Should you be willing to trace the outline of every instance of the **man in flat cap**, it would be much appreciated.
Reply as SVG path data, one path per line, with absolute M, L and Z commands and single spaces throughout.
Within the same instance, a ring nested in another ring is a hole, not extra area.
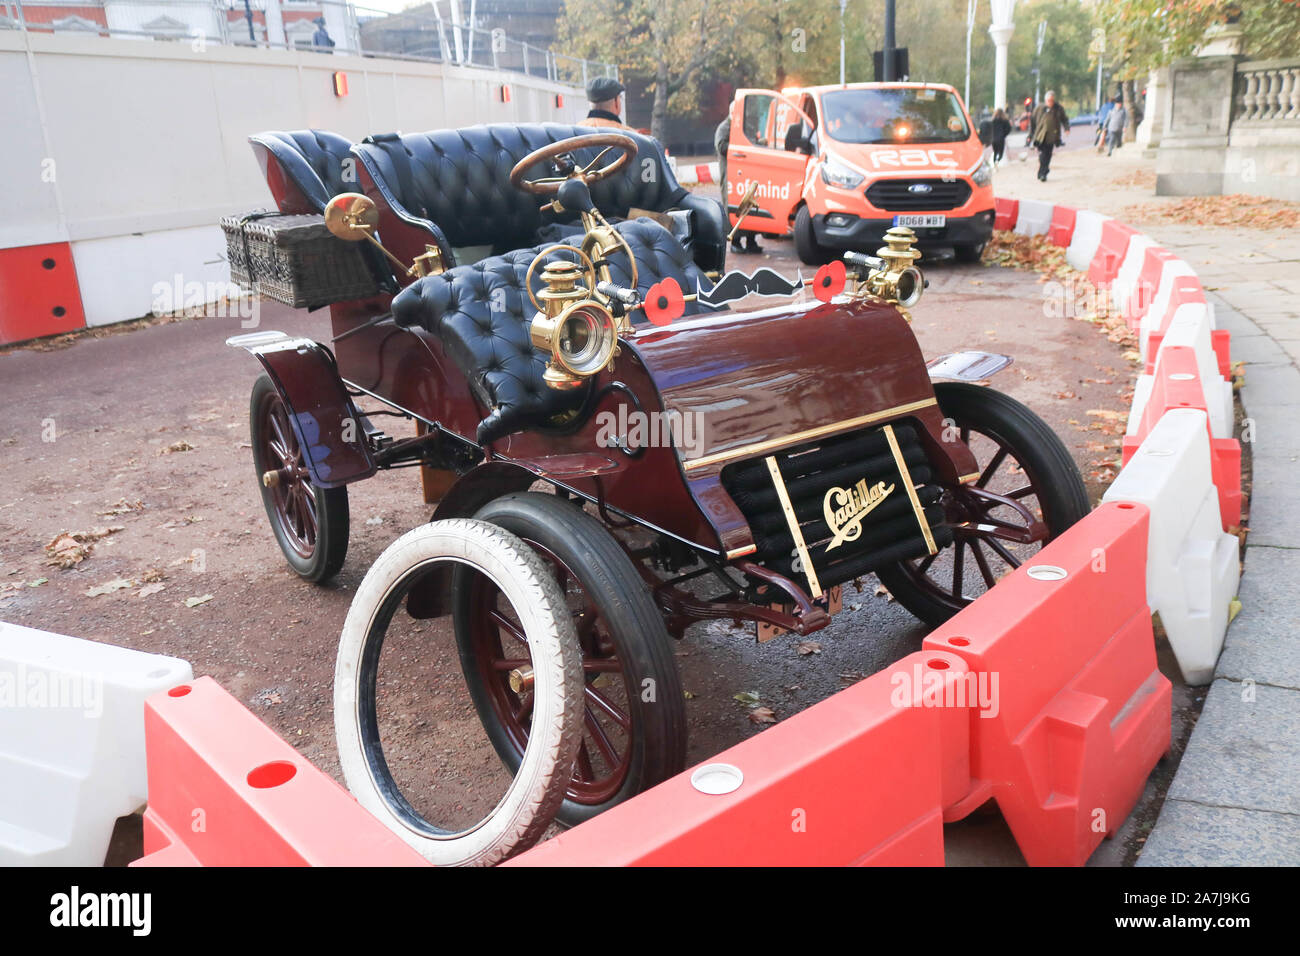
M 622 98 L 625 88 L 618 80 L 607 77 L 599 77 L 592 80 L 587 86 L 587 95 L 592 107 L 587 116 L 577 124 L 581 126 L 632 129 L 622 122 L 621 115 Z

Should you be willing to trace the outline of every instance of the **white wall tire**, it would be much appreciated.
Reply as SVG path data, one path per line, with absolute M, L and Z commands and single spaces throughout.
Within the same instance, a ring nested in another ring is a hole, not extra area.
M 538 555 L 507 531 L 482 521 L 456 519 L 430 523 L 408 532 L 391 544 L 365 575 L 350 608 L 339 643 L 334 690 L 335 728 L 341 766 L 348 786 L 358 802 L 435 865 L 493 865 L 537 842 L 560 807 L 582 737 L 583 683 L 581 652 L 564 595 Z M 495 809 L 477 825 L 451 835 L 420 817 L 401 794 L 385 764 L 376 724 L 374 683 L 383 636 L 410 585 L 437 564 L 464 563 L 492 579 L 512 606 L 528 638 L 534 672 L 532 732 L 519 770 Z

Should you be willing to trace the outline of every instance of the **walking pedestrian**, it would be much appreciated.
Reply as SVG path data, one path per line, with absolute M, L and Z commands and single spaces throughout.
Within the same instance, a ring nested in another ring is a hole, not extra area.
M 1107 119 L 1106 126 L 1106 134 L 1107 156 L 1111 155 L 1115 147 L 1121 145 L 1124 131 L 1128 116 L 1121 99 L 1117 97 Z
M 1039 166 L 1037 176 L 1040 181 L 1045 181 L 1050 170 L 1051 157 L 1054 150 L 1058 145 L 1063 145 L 1063 134 L 1069 130 L 1069 120 L 1064 109 L 1056 100 L 1054 91 L 1049 90 L 1044 97 L 1044 103 L 1034 111 L 1031 126 L 1031 140 L 1039 152 Z
M 994 113 L 990 125 L 990 137 L 992 149 L 993 161 L 995 166 L 1003 161 L 1007 136 L 1011 133 L 1012 125 L 1005 111 L 999 107 Z
M 1106 138 L 1106 124 L 1109 114 L 1115 105 L 1114 101 L 1106 101 L 1101 107 L 1097 116 L 1097 128 L 1094 137 L 1094 145 L 1099 154 L 1104 150 Z

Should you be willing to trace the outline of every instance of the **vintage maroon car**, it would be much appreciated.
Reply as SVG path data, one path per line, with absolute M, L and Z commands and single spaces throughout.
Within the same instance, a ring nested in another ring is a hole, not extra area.
M 348 538 L 347 485 L 385 468 L 419 466 L 434 519 L 478 518 L 510 531 L 543 557 L 568 594 L 582 657 L 582 732 L 558 819 L 573 825 L 683 769 L 687 717 L 671 644 L 693 623 L 711 619 L 753 623 L 764 638 L 784 630 L 807 635 L 829 624 L 842 585 L 875 573 L 901 605 L 931 624 L 949 617 L 1089 510 L 1082 482 L 1061 442 L 1041 420 L 1008 396 L 975 384 L 1008 360 L 968 352 L 925 363 L 907 312 L 924 286 L 906 230 L 895 230 L 878 258 L 852 255 L 793 282 L 770 271 L 722 274 L 727 243 L 721 205 L 680 188 L 661 149 L 652 138 L 556 125 L 509 125 L 372 137 L 355 145 L 323 132 L 266 133 L 251 138 L 283 220 L 270 223 L 261 238 L 304 225 L 330 263 L 290 267 L 293 301 L 330 308 L 329 345 L 264 331 L 235 338 L 266 366 L 251 398 L 254 459 L 273 530 L 291 567 L 309 581 L 323 581 L 342 565 Z M 462 567 L 411 577 L 379 595 L 361 624 L 377 647 L 399 601 L 417 620 L 452 614 L 466 679 L 489 737 L 507 767 L 518 769 L 529 739 L 533 709 L 527 649 L 489 578 Z M 376 788 L 414 831 L 422 826 L 387 774 L 372 718 L 353 716 Z M 268 258 L 295 253 L 254 248 L 251 218 L 231 242 L 246 244 L 248 281 L 285 279 Z M 392 439 L 357 405 L 376 404 L 415 423 L 416 436 Z M 363 688 L 355 706 L 374 708 Z

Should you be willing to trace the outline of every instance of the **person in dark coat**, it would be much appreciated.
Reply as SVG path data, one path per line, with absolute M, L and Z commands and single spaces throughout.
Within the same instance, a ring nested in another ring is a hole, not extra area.
M 724 207 L 730 207 L 727 192 L 727 151 L 729 144 L 731 121 L 728 114 L 715 129 L 714 142 L 715 150 L 719 158 L 719 183 Z M 740 230 L 731 242 L 731 251 L 738 253 L 744 252 L 761 253 L 762 249 L 757 242 L 756 234 L 750 231 Z M 746 246 L 743 250 L 739 242 L 745 240 Z
M 993 161 L 995 165 L 1003 161 L 1007 137 L 1013 128 L 1004 109 L 999 108 L 995 112 L 990 123 L 990 138 L 993 154 Z
M 1038 150 L 1039 158 L 1038 179 L 1045 182 L 1050 169 L 1051 158 L 1054 150 L 1058 145 L 1063 145 L 1064 134 L 1069 131 L 1069 121 L 1064 108 L 1056 100 L 1054 91 L 1047 91 L 1043 103 L 1034 112 L 1031 123 L 1031 141 Z
M 313 35 L 313 45 L 318 51 L 332 53 L 335 46 L 335 42 L 329 35 L 325 25 L 325 20 L 323 16 L 314 18 L 313 22 L 317 24 L 317 28 Z

